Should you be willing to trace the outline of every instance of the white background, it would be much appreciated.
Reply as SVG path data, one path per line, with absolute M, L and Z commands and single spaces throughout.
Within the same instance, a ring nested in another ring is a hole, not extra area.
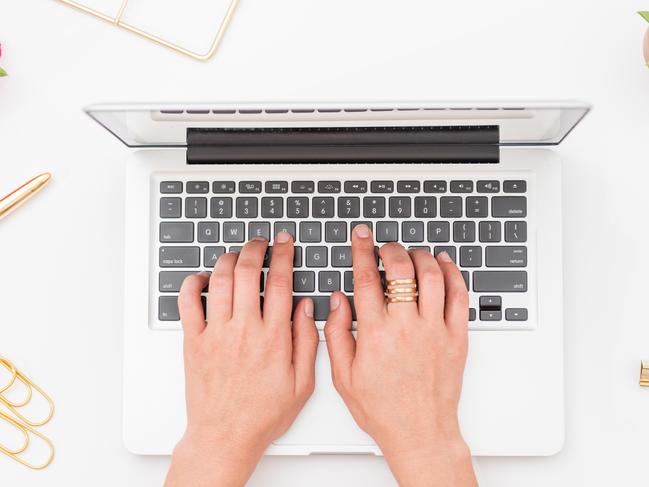
M 635 12 L 649 5 L 638 0 L 455 1 L 407 0 L 243 0 L 217 57 L 205 64 L 189 60 L 62 7 L 51 0 L 0 0 L 0 37 L 5 53 L 0 63 L 11 75 L 0 80 L 0 193 L 7 192 L 44 169 L 54 173 L 56 180 L 32 202 L 0 223 L 0 353 L 9 357 L 50 391 L 58 407 L 55 420 L 44 429 L 57 445 L 56 462 L 45 472 L 31 473 L 0 456 L 0 484 L 14 487 L 45 485 L 160 485 L 168 465 L 168 458 L 139 458 L 126 453 L 121 442 L 121 352 L 124 161 L 128 150 L 83 115 L 80 107 L 101 101 L 231 101 L 451 99 L 580 99 L 594 103 L 595 111 L 558 150 L 563 158 L 567 440 L 562 454 L 549 458 L 481 458 L 474 461 L 482 486 L 647 485 L 649 453 L 649 392 L 637 386 L 639 359 L 649 357 L 649 333 L 647 305 L 647 167 L 649 163 L 649 72 L 641 57 L 641 41 L 647 26 Z M 388 486 L 395 485 L 382 458 L 330 456 L 324 457 L 263 459 L 250 486 L 357 485 Z

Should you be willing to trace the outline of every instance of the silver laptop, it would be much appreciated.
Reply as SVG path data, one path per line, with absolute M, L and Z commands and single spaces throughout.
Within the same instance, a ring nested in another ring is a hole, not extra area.
M 240 248 L 250 237 L 262 235 L 271 239 L 280 229 L 293 233 L 296 243 L 294 297 L 313 296 L 319 329 L 328 315 L 328 294 L 340 288 L 354 300 L 349 231 L 361 221 L 373 229 L 378 243 L 396 241 L 436 253 L 446 250 L 460 266 L 470 293 L 470 350 L 460 410 L 462 429 L 474 455 L 550 455 L 561 450 L 564 434 L 561 197 L 561 161 L 547 146 L 558 145 L 590 109 L 583 103 L 489 103 L 228 104 L 106 105 L 89 107 L 88 114 L 132 149 L 126 171 L 124 367 L 124 436 L 127 449 L 138 454 L 169 454 L 185 429 L 185 413 L 181 327 L 176 300 L 180 285 L 187 275 L 211 268 L 223 253 Z M 357 427 L 332 385 L 324 341 L 318 349 L 316 391 L 290 430 L 266 451 L 271 455 L 302 455 L 324 453 L 381 453 L 373 441 Z

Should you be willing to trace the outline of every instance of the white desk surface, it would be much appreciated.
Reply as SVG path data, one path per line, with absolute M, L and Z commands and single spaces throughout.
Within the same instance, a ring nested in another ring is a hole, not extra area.
M 161 485 L 169 458 L 139 458 L 124 451 L 121 440 L 121 352 L 124 161 L 128 150 L 92 122 L 80 110 L 87 104 L 106 101 L 165 101 L 469 99 L 580 99 L 594 103 L 595 110 L 558 150 L 564 161 L 564 223 L 567 440 L 563 452 L 551 458 L 480 458 L 475 461 L 481 486 L 647 485 L 649 453 L 649 392 L 637 386 L 639 360 L 649 357 L 649 326 L 647 322 L 647 180 L 649 160 L 649 72 L 641 59 L 641 43 L 646 25 L 635 12 L 649 5 L 639 0 L 551 0 L 540 2 L 466 0 L 455 2 L 364 0 L 243 0 L 217 58 L 201 65 L 45 0 L 12 2 L 0 1 L 0 37 L 5 53 L 0 63 L 11 75 L 0 80 L 0 192 L 8 191 L 43 169 L 53 172 L 56 179 L 41 195 L 0 224 L 0 353 L 9 357 L 52 393 L 58 408 L 54 421 L 44 429 L 57 445 L 56 462 L 45 472 L 32 473 L 0 456 L 0 484 L 10 486 L 66 485 L 70 486 Z M 324 457 L 263 459 L 251 482 L 251 486 L 395 486 L 383 458 L 328 456 Z

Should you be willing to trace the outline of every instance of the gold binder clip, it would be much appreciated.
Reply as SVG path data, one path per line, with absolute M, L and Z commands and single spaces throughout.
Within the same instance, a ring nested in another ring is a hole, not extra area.
M 0 445 L 0 452 L 5 454 L 10 458 L 33 470 L 42 470 L 51 464 L 54 458 L 55 450 L 52 442 L 42 434 L 31 427 L 20 422 L 9 415 L 0 411 L 0 419 L 4 420 L 8 423 L 13 426 L 24 435 L 25 441 L 21 449 L 13 450 L 1 444 Z M 37 464 L 32 463 L 22 457 L 29 450 L 30 442 L 30 434 L 41 439 L 45 444 L 49 451 L 48 457 L 43 463 Z
M 14 373 L 14 379 L 10 386 L 0 391 L 0 403 L 4 404 L 18 419 L 27 425 L 33 427 L 43 426 L 49 422 L 53 416 L 54 412 L 54 404 L 51 398 L 37 385 L 21 372 L 7 359 L 0 357 L 0 363 L 6 368 Z M 28 404 L 32 400 L 34 390 L 38 392 L 41 396 L 48 404 L 49 411 L 46 417 L 41 420 L 31 420 L 24 416 L 19 410 Z M 19 402 L 14 401 L 7 398 L 4 393 L 16 382 L 20 382 L 26 390 L 26 398 Z
M 216 51 L 227 29 L 236 8 L 240 0 L 231 0 L 227 10 L 218 30 L 216 36 L 207 52 L 201 54 L 190 50 L 176 44 L 160 37 L 149 33 L 135 26 L 128 23 L 123 20 L 124 13 L 130 0 L 123 0 L 117 14 L 113 17 L 100 12 L 73 0 L 56 0 L 68 6 L 105 21 L 139 36 L 143 38 L 200 61 L 205 61 L 211 58 Z
M 641 362 L 640 373 L 640 386 L 645 387 L 649 387 L 649 361 L 643 361 Z

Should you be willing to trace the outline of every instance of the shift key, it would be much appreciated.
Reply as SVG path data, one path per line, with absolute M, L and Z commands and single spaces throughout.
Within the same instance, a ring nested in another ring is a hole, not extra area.
M 526 271 L 475 271 L 473 274 L 473 288 L 474 292 L 526 292 L 528 287 L 528 275 Z
M 167 247 L 161 247 L 159 253 L 159 263 L 160 267 L 175 267 L 188 268 L 199 267 L 200 261 L 200 251 L 199 247 L 165 246 Z

